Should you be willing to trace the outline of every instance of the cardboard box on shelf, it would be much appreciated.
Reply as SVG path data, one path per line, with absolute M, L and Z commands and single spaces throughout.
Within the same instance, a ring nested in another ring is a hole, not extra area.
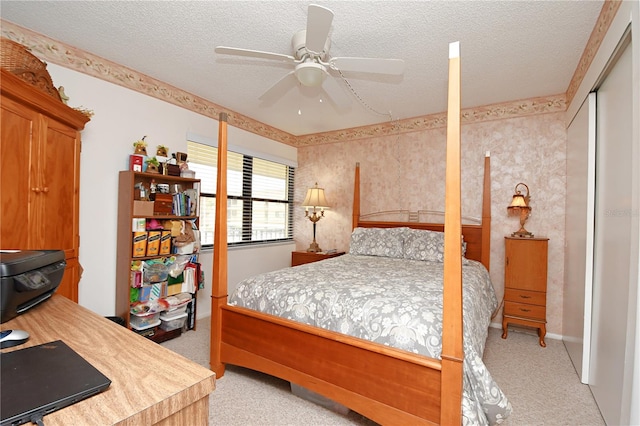
M 148 216 L 154 216 L 154 201 L 146 201 L 134 200 L 133 211 L 133 216 L 139 216 L 143 217 Z
M 130 155 L 129 160 L 129 169 L 135 172 L 141 172 L 143 171 L 143 167 L 144 157 L 140 155 Z
M 146 255 L 147 241 L 147 234 L 146 230 L 141 232 L 133 232 L 133 257 L 143 257 Z
M 182 292 L 182 283 L 178 283 L 176 284 L 168 285 L 167 288 L 167 296 L 172 296 L 178 294 Z
M 159 254 L 162 255 L 167 255 L 171 253 L 171 231 L 169 230 L 163 230 L 161 233 L 160 245 Z
M 147 241 L 146 256 L 154 256 L 159 254 L 160 246 L 161 230 L 151 230 L 147 234 L 148 236 Z

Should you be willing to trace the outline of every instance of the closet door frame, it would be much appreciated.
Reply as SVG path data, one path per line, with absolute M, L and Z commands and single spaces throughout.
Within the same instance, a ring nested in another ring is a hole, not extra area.
M 566 212 L 565 230 L 566 236 L 565 267 L 563 297 L 563 342 L 582 383 L 587 384 L 589 379 L 590 348 L 591 342 L 591 317 L 593 278 L 593 250 L 595 211 L 595 189 L 596 93 L 590 92 L 568 127 L 567 152 L 567 205 L 571 205 Z

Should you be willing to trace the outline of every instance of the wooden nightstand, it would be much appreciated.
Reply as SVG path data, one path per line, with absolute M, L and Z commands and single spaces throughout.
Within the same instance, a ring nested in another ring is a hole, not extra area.
M 548 238 L 531 238 L 505 237 L 505 288 L 503 318 L 502 327 L 503 331 L 502 338 L 507 338 L 508 331 L 507 327 L 509 323 L 537 328 L 538 332 L 540 345 L 546 347 L 544 340 L 546 333 L 546 303 Z
M 324 253 L 318 253 L 303 251 L 293 251 L 291 254 L 291 266 L 296 266 L 308 263 L 310 263 L 326 259 L 343 255 L 346 252 L 336 252 L 328 254 Z

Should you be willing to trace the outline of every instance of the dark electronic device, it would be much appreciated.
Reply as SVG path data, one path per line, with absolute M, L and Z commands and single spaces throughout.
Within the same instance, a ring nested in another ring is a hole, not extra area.
M 50 298 L 61 282 L 66 264 L 64 252 L 60 250 L 47 250 L 27 251 L 17 250 L 7 251 L 0 251 L 0 302 L 1 310 L 0 323 L 4 323 L 40 303 Z
M 2 390 L 0 394 L 0 426 L 18 425 L 29 422 L 43 424 L 43 416 L 73 404 L 105 390 L 112 382 L 80 355 L 60 340 L 0 354 L 0 386 Z

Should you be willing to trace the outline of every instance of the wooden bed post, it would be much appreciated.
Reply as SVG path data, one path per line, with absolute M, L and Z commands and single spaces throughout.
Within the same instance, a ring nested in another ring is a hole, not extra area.
M 491 191 L 490 154 L 488 150 L 485 155 L 484 166 L 483 197 L 482 212 L 482 247 L 481 262 L 489 272 L 490 269 L 491 235 Z
M 354 196 L 353 200 L 352 223 L 352 230 L 358 226 L 360 215 L 360 165 L 358 161 L 356 164 L 354 184 Z
M 212 277 L 211 333 L 210 340 L 210 369 L 215 372 L 218 378 L 224 376 L 224 365 L 221 360 L 222 322 L 222 311 L 221 307 L 227 305 L 227 283 L 228 279 L 227 268 L 228 261 L 227 236 L 227 113 L 220 113 L 219 120 L 217 172 L 216 205 L 215 211 L 216 216 L 214 242 L 214 251 Z
M 460 425 L 463 375 L 463 355 L 462 279 L 461 224 L 460 117 L 460 54 L 459 41 L 449 44 L 449 77 L 446 164 L 445 203 L 445 243 L 443 309 L 442 353 L 442 375 L 440 425 Z

